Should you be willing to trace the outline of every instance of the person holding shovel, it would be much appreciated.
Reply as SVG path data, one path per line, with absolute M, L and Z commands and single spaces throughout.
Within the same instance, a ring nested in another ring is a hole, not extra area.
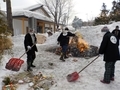
M 31 67 L 35 67 L 35 65 L 33 65 L 34 60 L 36 57 L 35 51 L 36 53 L 38 51 L 36 46 L 37 40 L 36 35 L 35 37 L 34 30 L 32 29 L 30 29 L 28 33 L 25 35 L 24 42 L 24 46 L 26 51 L 27 57 L 27 71 L 32 71 Z
M 104 34 L 103 39 L 100 46 L 99 50 L 99 54 L 103 54 L 104 56 L 103 57 L 103 61 L 105 61 L 105 69 L 104 76 L 103 80 L 99 80 L 103 83 L 108 84 L 111 82 L 109 81 L 114 81 L 114 74 L 115 68 L 115 64 L 119 57 L 119 53 L 118 49 L 117 40 L 113 33 L 110 33 L 109 29 L 101 32 L 105 33 Z
M 65 58 L 68 58 L 66 54 L 68 49 L 69 41 L 69 37 L 71 36 L 75 36 L 75 34 L 74 34 L 68 31 L 70 30 L 66 27 L 63 31 L 59 36 L 57 39 L 58 43 L 60 43 L 61 49 L 62 47 L 62 51 L 61 55 L 60 60 L 65 61 Z

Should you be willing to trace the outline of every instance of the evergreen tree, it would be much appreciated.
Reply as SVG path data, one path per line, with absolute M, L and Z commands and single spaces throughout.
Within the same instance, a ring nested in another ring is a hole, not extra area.
M 74 21 L 73 19 L 72 26 L 76 29 L 77 29 L 81 28 L 82 24 L 82 20 L 75 16 Z

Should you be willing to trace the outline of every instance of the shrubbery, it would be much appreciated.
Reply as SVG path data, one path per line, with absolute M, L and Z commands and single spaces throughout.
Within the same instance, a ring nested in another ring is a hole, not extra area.
M 1 12 L 3 11 L 0 11 L 0 60 L 1 58 L 1 57 L 5 49 L 6 50 L 12 48 L 12 42 L 10 38 L 11 37 L 11 33 L 7 24 L 5 15 Z

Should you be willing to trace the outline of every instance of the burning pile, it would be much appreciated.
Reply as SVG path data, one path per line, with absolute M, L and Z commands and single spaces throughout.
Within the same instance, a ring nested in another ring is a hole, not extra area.
M 69 56 L 78 57 L 92 57 L 98 55 L 98 47 L 91 45 L 90 45 L 85 41 L 80 33 L 81 32 L 76 32 L 75 34 L 77 35 L 75 37 L 71 37 L 70 39 L 68 52 L 67 52 Z M 61 47 L 52 47 L 47 50 L 48 51 L 58 54 L 56 55 L 59 55 L 61 54 Z
M 78 51 L 83 52 L 89 48 L 89 46 L 87 42 L 83 39 L 82 35 L 78 32 L 74 33 L 76 34 L 76 37 L 72 37 L 69 43 L 71 46 L 76 45 L 76 47 L 80 50 Z

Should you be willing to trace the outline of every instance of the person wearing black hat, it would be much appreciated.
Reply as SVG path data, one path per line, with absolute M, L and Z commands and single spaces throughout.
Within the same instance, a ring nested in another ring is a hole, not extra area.
M 103 37 L 103 39 L 100 45 L 99 52 L 99 54 L 103 54 L 104 56 L 103 57 L 103 61 L 105 61 L 105 69 L 104 76 L 103 80 L 100 81 L 103 83 L 108 84 L 111 82 L 109 81 L 114 81 L 114 74 L 115 68 L 115 64 L 119 57 L 119 52 L 117 43 L 117 39 L 116 39 L 115 35 L 108 30 L 103 32 L 105 32 L 105 33 Z
M 117 43 L 119 47 L 119 45 L 120 33 L 119 26 L 115 26 L 117 27 L 111 32 L 116 36 L 117 40 Z
M 24 41 L 24 45 L 26 51 L 27 51 L 26 55 L 27 53 L 27 71 L 32 71 L 31 67 L 35 67 L 35 65 L 33 65 L 34 60 L 36 57 L 35 51 L 36 53 L 38 51 L 36 46 L 37 40 L 36 35 L 35 37 L 34 31 L 35 30 L 31 29 L 29 31 L 25 36 Z
M 69 41 L 70 36 L 74 36 L 76 35 L 68 31 L 70 30 L 66 27 L 63 31 L 59 36 L 57 39 L 58 43 L 59 42 L 62 49 L 62 51 L 61 55 L 60 60 L 65 61 L 65 58 L 68 58 L 66 55 L 68 49 Z

